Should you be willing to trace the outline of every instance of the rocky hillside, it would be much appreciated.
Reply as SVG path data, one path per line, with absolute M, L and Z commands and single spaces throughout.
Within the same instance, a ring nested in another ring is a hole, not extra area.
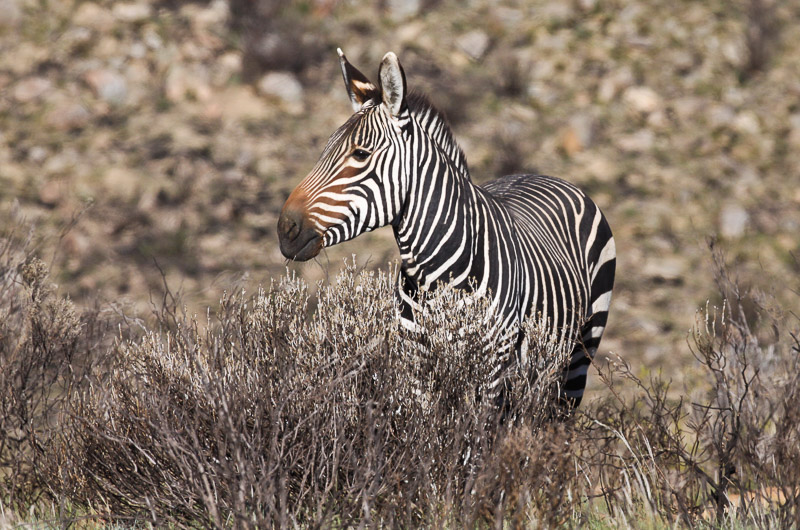
M 769 0 L 708 1 L 614 0 L 523 1 L 385 0 L 372 7 L 344 0 L 183 2 L 176 0 L 125 2 L 0 0 L 0 207 L 5 217 L 22 216 L 35 223 L 39 248 L 63 291 L 81 304 L 110 303 L 142 315 L 163 296 L 165 283 L 194 311 L 215 304 L 223 290 L 242 282 L 254 287 L 285 271 L 274 228 L 282 202 L 313 164 L 329 134 L 349 116 L 350 108 L 341 81 L 335 49 L 339 45 L 366 73 L 373 73 L 386 50 L 398 52 L 412 88 L 424 90 L 448 115 L 478 183 L 509 172 L 534 171 L 564 177 L 587 189 L 610 218 L 619 253 L 618 282 L 605 346 L 644 368 L 662 368 L 679 381 L 686 375 L 675 369 L 689 355 L 685 342 L 696 312 L 715 293 L 708 239 L 716 238 L 743 285 L 774 294 L 784 310 L 798 309 L 800 221 L 800 3 Z M 288 266 L 312 282 L 334 273 L 351 253 L 369 267 L 381 267 L 396 256 L 390 231 L 385 229 L 331 249 L 311 264 Z

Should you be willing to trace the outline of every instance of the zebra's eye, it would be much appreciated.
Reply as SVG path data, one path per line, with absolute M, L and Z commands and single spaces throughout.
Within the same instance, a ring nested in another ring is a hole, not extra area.
M 368 151 L 360 148 L 356 148 L 351 154 L 352 157 L 356 160 L 360 162 L 364 161 L 368 158 L 371 153 Z

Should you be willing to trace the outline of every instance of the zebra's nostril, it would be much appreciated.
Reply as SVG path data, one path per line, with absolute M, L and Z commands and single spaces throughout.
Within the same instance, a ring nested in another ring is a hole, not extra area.
M 278 228 L 283 237 L 293 240 L 297 238 L 301 231 L 300 223 L 291 216 L 284 212 L 279 219 Z
M 298 224 L 293 220 L 289 220 L 290 226 L 287 232 L 288 237 L 291 239 L 296 239 L 300 232 L 300 228 Z

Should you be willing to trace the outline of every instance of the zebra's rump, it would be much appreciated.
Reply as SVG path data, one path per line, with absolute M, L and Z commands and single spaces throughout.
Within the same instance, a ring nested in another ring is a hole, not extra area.
M 599 208 L 576 186 L 561 179 L 539 175 L 510 175 L 488 183 L 481 188 L 507 213 L 511 220 L 509 229 L 520 246 L 520 253 L 530 272 L 529 278 L 538 282 L 537 293 L 528 301 L 527 316 L 539 312 L 551 320 L 551 324 L 564 330 L 580 328 L 574 339 L 576 343 L 570 364 L 565 373 L 565 395 L 575 405 L 580 402 L 586 379 L 586 370 L 597 349 L 606 324 L 616 261 L 615 244 L 608 223 Z M 572 297 L 569 301 L 563 297 L 567 293 Z

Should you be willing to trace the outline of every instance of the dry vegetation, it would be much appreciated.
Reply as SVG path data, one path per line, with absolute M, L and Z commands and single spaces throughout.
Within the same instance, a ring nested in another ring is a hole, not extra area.
M 390 274 L 346 267 L 332 283 L 320 285 L 313 298 L 304 280 L 288 275 L 251 295 L 243 291 L 223 295 L 218 311 L 201 316 L 184 314 L 179 301 L 168 296 L 148 326 L 117 315 L 78 310 L 49 284 L 47 267 L 31 253 L 24 230 L 4 233 L 0 264 L 2 330 L 0 356 L 0 492 L 5 524 L 21 521 L 20 513 L 63 524 L 88 518 L 108 523 L 230 527 L 350 527 L 355 525 L 421 527 L 666 525 L 781 528 L 800 524 L 800 344 L 796 316 L 779 315 L 766 298 L 741 291 L 717 250 L 717 282 L 727 303 L 702 313 L 691 339 L 694 364 L 707 383 L 678 400 L 670 397 L 669 384 L 658 378 L 640 382 L 622 360 L 600 370 L 608 397 L 592 400 L 569 420 L 553 421 L 552 405 L 564 356 L 533 322 L 525 329 L 532 341 L 532 370 L 507 369 L 508 399 L 505 414 L 499 414 L 494 399 L 481 388 L 490 376 L 490 364 L 482 362 L 484 349 L 497 347 L 476 323 L 487 310 L 481 301 L 460 305 L 460 293 L 446 289 L 435 295 L 434 308 L 421 322 L 428 335 L 425 348 L 398 330 Z
M 800 161 L 800 4 L 770 0 L 651 2 L 632 0 L 518 1 L 390 0 L 369 5 L 344 1 L 0 1 L 0 526 L 25 522 L 200 526 L 579 526 L 800 527 L 799 309 L 800 194 L 796 176 Z M 583 408 L 569 421 L 549 422 L 557 352 L 530 322 L 539 354 L 538 379 L 510 370 L 509 412 L 501 418 L 479 386 L 487 375 L 480 350 L 492 341 L 477 326 L 480 303 L 453 313 L 459 293 L 444 292 L 424 324 L 431 342 L 425 350 L 401 334 L 393 322 L 390 272 L 377 270 L 396 255 L 390 233 L 378 231 L 328 251 L 321 262 L 286 268 L 273 229 L 282 202 L 312 164 L 329 134 L 350 114 L 334 51 L 338 45 L 369 74 L 387 50 L 398 52 L 413 87 L 424 89 L 447 113 L 479 183 L 502 173 L 535 170 L 567 178 L 589 191 L 613 223 L 620 259 L 611 319 L 601 350 L 620 353 L 597 363 Z M 361 261 L 337 275 L 343 257 L 355 252 Z

